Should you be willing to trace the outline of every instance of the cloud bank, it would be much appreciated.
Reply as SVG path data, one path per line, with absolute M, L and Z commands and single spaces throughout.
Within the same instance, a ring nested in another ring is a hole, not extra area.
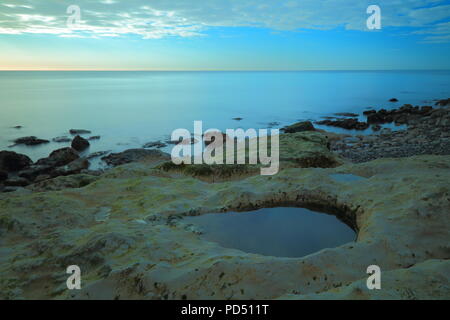
M 340 27 L 350 30 L 366 31 L 367 7 L 372 4 L 378 4 L 382 9 L 382 28 L 393 27 L 409 28 L 406 33 L 422 36 L 423 42 L 437 43 L 450 41 L 450 6 L 447 1 L 435 0 L 358 0 L 287 0 L 283 1 L 263 0 L 207 0 L 203 1 L 185 0 L 29 0 L 19 1 L 5 0 L 0 6 L 0 34 L 50 34 L 61 37 L 114 37 L 135 36 L 146 39 L 155 39 L 167 37 L 192 37 L 205 35 L 208 29 L 216 27 L 255 27 L 279 31 L 284 30 L 328 30 Z M 81 21 L 71 28 L 67 27 L 67 8 L 71 5 L 78 5 L 81 10 Z

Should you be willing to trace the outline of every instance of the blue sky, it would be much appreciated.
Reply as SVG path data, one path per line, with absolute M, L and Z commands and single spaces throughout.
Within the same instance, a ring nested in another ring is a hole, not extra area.
M 0 7 L 0 69 L 96 70 L 100 69 L 117 70 L 325 70 L 450 69 L 450 1 L 430 0 L 381 0 L 375 1 L 357 0 L 288 0 L 284 1 L 254 0 L 77 0 L 2 0 Z M 376 4 L 381 8 L 382 30 L 368 30 L 366 26 L 367 15 L 366 10 L 370 4 Z M 71 4 L 80 7 L 81 19 L 71 27 L 67 24 L 68 15 L 67 9 Z

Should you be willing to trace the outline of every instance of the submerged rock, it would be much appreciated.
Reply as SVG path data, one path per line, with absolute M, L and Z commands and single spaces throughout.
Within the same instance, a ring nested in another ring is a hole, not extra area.
M 397 102 L 400 101 L 396 98 L 392 98 L 388 101 L 391 102 Z
M 69 133 L 73 135 L 90 134 L 91 132 L 90 130 L 80 129 L 71 129 L 70 128 Z
M 28 167 L 33 163 L 31 159 L 28 156 L 14 152 L 10 151 L 0 151 L 0 170 L 6 171 L 7 172 L 18 171 Z
M 80 152 L 86 150 L 90 145 L 90 143 L 85 139 L 78 135 L 76 135 L 71 144 L 72 148 Z
M 14 140 L 14 143 L 17 145 L 23 144 L 28 146 L 32 146 L 42 144 L 49 143 L 49 141 L 44 139 L 40 139 L 34 136 L 27 136 L 29 137 L 24 137 Z
M 61 137 L 56 137 L 52 139 L 52 141 L 58 143 L 62 143 L 71 142 L 72 140 L 72 139 L 66 136 L 59 136 Z
M 89 141 L 96 140 L 102 139 L 101 138 L 101 136 L 92 136 L 88 138 Z

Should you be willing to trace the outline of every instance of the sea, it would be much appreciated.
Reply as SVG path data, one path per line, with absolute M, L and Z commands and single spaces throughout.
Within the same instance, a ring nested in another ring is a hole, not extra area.
M 203 130 L 212 128 L 220 130 L 240 128 L 246 129 L 279 128 L 303 120 L 315 121 L 343 112 L 358 113 L 363 121 L 362 112 L 369 109 L 393 109 L 407 103 L 415 105 L 434 105 L 436 99 L 450 98 L 450 71 L 310 71 L 288 72 L 164 72 L 142 71 L 0 71 L 0 150 L 9 150 L 28 155 L 33 161 L 46 156 L 55 149 L 69 146 L 71 142 L 61 143 L 53 142 L 37 146 L 13 146 L 13 140 L 25 136 L 34 136 L 51 141 L 54 137 L 69 136 L 69 129 L 85 129 L 93 132 L 85 137 L 101 136 L 100 140 L 93 140 L 86 154 L 101 151 L 119 152 L 131 148 L 140 148 L 147 142 L 168 140 L 173 130 L 183 128 L 193 132 L 193 121 L 203 121 Z M 371 129 L 361 132 L 322 126 L 315 127 L 331 131 L 352 134 L 370 134 Z M 388 102 L 392 98 L 399 99 L 396 103 Z

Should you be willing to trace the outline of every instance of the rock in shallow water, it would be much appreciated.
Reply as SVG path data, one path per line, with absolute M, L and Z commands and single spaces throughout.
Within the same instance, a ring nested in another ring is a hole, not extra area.
M 17 152 L 7 151 L 0 151 L 0 170 L 7 171 L 5 172 L 18 171 L 28 167 L 32 164 L 32 161 L 28 156 L 16 153 Z
M 157 160 L 170 160 L 170 155 L 161 151 L 157 150 L 137 149 L 129 149 L 119 153 L 113 153 L 105 157 L 100 158 L 109 165 L 116 166 L 132 162 L 138 161 L 149 158 Z
M 299 122 L 289 126 L 282 128 L 281 130 L 286 133 L 292 133 L 308 131 L 315 131 L 315 129 L 313 125 L 310 121 L 302 121 L 304 122 Z
M 90 143 L 85 139 L 78 135 L 77 135 L 73 140 L 71 144 L 72 148 L 80 152 L 86 150 L 90 145 Z
M 32 146 L 42 144 L 49 143 L 49 141 L 44 139 L 40 139 L 35 136 L 27 136 L 29 137 L 24 137 L 14 140 L 14 143 L 17 145 L 23 144 L 28 146 Z

